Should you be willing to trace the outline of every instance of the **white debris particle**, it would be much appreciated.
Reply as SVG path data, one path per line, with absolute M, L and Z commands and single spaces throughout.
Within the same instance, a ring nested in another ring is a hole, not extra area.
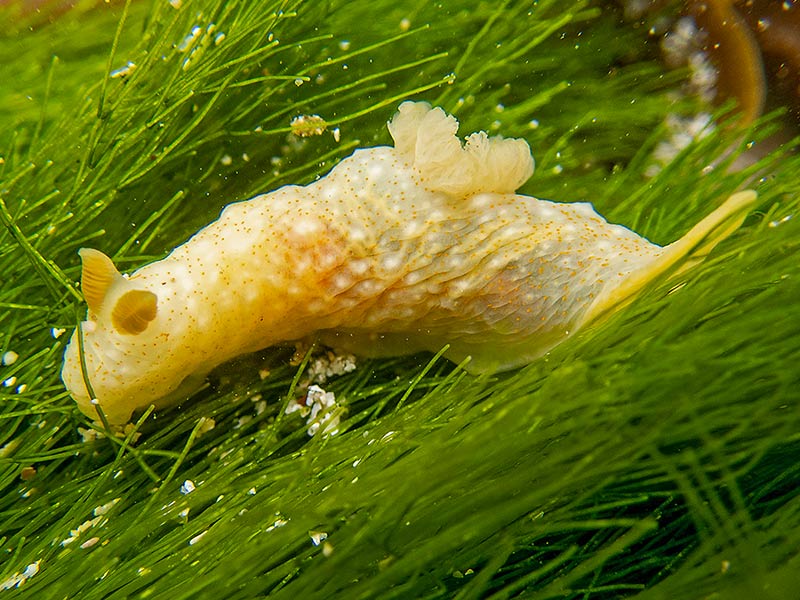
M 16 390 L 17 393 L 20 394 L 24 393 L 27 389 L 27 384 L 22 384 L 18 386 Z
M 80 545 L 80 549 L 85 549 L 89 548 L 93 546 L 98 542 L 100 538 L 98 537 L 92 537 Z
M 76 541 L 79 536 L 87 530 L 100 524 L 103 524 L 107 521 L 103 515 L 99 515 L 91 519 L 85 521 L 76 528 L 70 531 L 70 535 L 59 543 L 63 548 Z
M 194 26 L 189 34 L 188 33 L 177 47 L 178 52 L 184 52 L 199 38 L 202 33 L 202 28 L 198 26 Z
M 104 504 L 96 507 L 93 511 L 93 516 L 99 516 L 107 514 L 120 500 L 122 498 L 118 497 Z
M 15 385 L 17 381 L 17 377 L 16 376 L 12 376 L 3 381 L 3 386 L 6 387 L 11 387 Z
M 32 577 L 38 573 L 39 569 L 40 561 L 36 561 L 28 565 L 22 575 L 27 579 Z
M 266 379 L 270 374 L 270 370 L 268 369 L 260 369 L 258 372 L 259 377 L 262 381 Z
M 169 4 L 176 10 L 181 8 L 182 4 L 182 0 L 169 0 Z
M 320 135 L 327 129 L 327 122 L 319 115 L 314 114 L 310 115 L 299 115 L 293 118 L 290 122 L 291 129 L 293 134 L 299 137 L 308 137 Z
M 310 411 L 306 406 L 304 401 L 297 401 L 289 402 L 285 410 L 285 414 L 291 414 L 300 411 L 302 416 L 306 416 Z
M 288 520 L 285 520 L 281 518 L 279 518 L 274 521 L 272 525 L 271 525 L 265 529 L 265 532 L 270 532 L 274 530 L 275 529 L 285 526 L 288 522 Z
M 690 76 L 681 91 L 683 96 L 692 96 L 698 98 L 705 104 L 712 102 L 718 95 L 719 74 L 710 57 L 708 33 L 698 26 L 693 17 L 687 16 L 678 20 L 664 36 L 661 42 L 662 56 L 670 68 L 687 68 Z M 653 154 L 655 164 L 649 165 L 645 172 L 647 176 L 654 176 L 679 153 L 693 141 L 707 134 L 713 126 L 709 115 L 701 113 L 693 117 L 685 118 L 672 115 L 666 118 L 667 138 L 657 146 Z
M 200 436 L 207 433 L 215 428 L 216 424 L 215 420 L 213 418 L 205 417 L 201 417 L 197 431 L 197 435 Z
M 216 36 L 214 40 L 215 47 L 219 45 L 223 42 L 226 37 L 225 33 L 219 32 Z
M 356 359 L 354 355 L 350 354 L 338 354 L 329 351 L 323 355 L 315 358 L 310 364 L 306 375 L 309 381 L 318 384 L 324 383 L 331 377 L 340 375 L 351 372 L 356 369 Z
M 248 491 L 247 493 L 250 495 L 254 495 L 258 492 L 257 491 L 255 487 L 251 487 Z
M 126 65 L 114 70 L 109 74 L 110 78 L 121 78 L 125 77 L 131 73 L 136 69 L 136 64 L 132 62 L 128 61 Z
M 300 78 L 296 78 L 294 81 L 294 84 L 298 87 L 302 86 L 304 82 L 304 79 Z
M 190 539 L 189 544 L 190 545 L 194 545 L 200 541 L 208 532 L 208 530 L 206 530 L 197 535 Z
M 783 217 L 779 219 L 774 220 L 768 223 L 769 228 L 775 228 L 787 222 L 794 216 L 790 214 Z
M 341 133 L 339 128 L 337 127 L 332 130 L 333 137 L 335 142 L 340 142 L 341 137 Z
M 56 339 L 60 338 L 63 333 L 65 333 L 66 329 L 53 327 L 52 329 L 51 327 L 51 336 L 55 339 Z
M 222 165 L 226 166 L 230 166 L 232 164 L 233 160 L 231 156 L 227 154 L 226 154 L 221 157 L 220 161 Z
M 343 410 L 336 402 L 334 393 L 326 391 L 318 385 L 311 385 L 308 389 L 305 399 L 295 402 L 290 402 L 285 409 L 285 414 L 290 414 L 298 411 L 305 417 L 308 428 L 308 435 L 313 436 L 321 430 L 324 436 L 331 436 L 339 432 L 338 428 Z
M 353 468 L 357 467 L 360 464 L 361 460 L 362 459 L 356 459 L 352 464 Z
M 71 531 L 71 533 L 75 532 L 79 535 L 89 529 L 96 526 L 104 521 L 101 514 L 99 515 L 82 523 L 76 530 Z
M 694 141 L 706 137 L 714 128 L 710 113 L 700 113 L 690 117 L 683 117 L 672 113 L 666 117 L 665 123 L 669 138 L 658 143 L 653 153 L 653 157 L 656 163 L 647 168 L 646 175 L 653 176 L 660 172 L 661 168 L 672 161 L 677 155 Z
M 707 34 L 698 28 L 693 17 L 687 16 L 678 20 L 669 32 L 664 35 L 661 44 L 661 48 L 665 60 L 670 67 L 674 68 L 686 65 L 690 56 L 705 44 Z
M 345 51 L 349 50 L 352 43 L 348 40 L 341 40 L 338 45 L 340 49 L 340 50 Z
M 405 32 L 409 30 L 411 26 L 411 22 L 408 18 L 404 18 L 400 21 L 399 25 L 400 29 Z
M 689 86 L 691 91 L 697 95 L 705 102 L 709 103 L 716 97 L 719 75 L 717 70 L 706 53 L 698 51 L 692 54 L 689 58 L 688 64 L 690 72 Z
M 323 543 L 322 548 L 322 552 L 323 556 L 328 557 L 330 557 L 333 553 L 334 547 L 327 541 Z
M 146 567 L 139 567 L 137 570 L 137 574 L 140 576 L 145 576 L 151 573 L 151 569 L 150 569 Z
M 267 402 L 264 400 L 258 401 L 255 405 L 256 416 L 259 416 L 265 412 L 267 407 Z
M 88 443 L 96 441 L 98 437 L 98 432 L 93 429 L 89 429 L 78 427 L 77 431 L 81 437 L 83 443 Z
M 20 356 L 16 352 L 12 351 L 8 351 L 3 354 L 2 359 L 2 364 L 5 366 L 9 366 L 14 364 Z
M 0 448 L 0 458 L 4 458 L 11 455 L 20 445 L 20 439 L 15 439 L 8 442 Z
M 191 493 L 196 489 L 195 485 L 193 481 L 187 479 L 181 486 L 180 490 L 181 494 L 185 495 Z
M 650 6 L 650 0 L 625 0 L 624 5 L 624 14 L 627 19 L 634 20 L 642 17 Z
M 25 582 L 39 572 L 40 561 L 36 561 L 28 565 L 22 573 L 15 573 L 0 583 L 0 590 L 4 590 L 21 587 Z
M 128 423 L 123 427 L 122 435 L 118 435 L 118 437 L 130 437 L 131 444 L 135 444 L 140 438 L 142 434 L 136 430 L 136 425 L 132 423 Z
M 190 512 L 190 508 L 188 507 L 178 513 L 178 516 L 185 519 L 186 518 L 187 518 Z
M 191 65 L 191 57 L 194 53 L 194 50 L 191 55 L 185 59 L 184 60 L 182 64 L 182 70 L 184 71 L 188 70 Z
M 533 119 L 529 121 L 528 125 L 530 129 L 536 129 L 538 128 L 540 124 L 538 120 L 537 119 Z
M 309 535 L 314 546 L 319 546 L 323 541 L 327 539 L 328 535 L 326 532 L 309 531 Z
M 250 161 L 250 157 L 249 156 L 246 152 L 242 154 L 242 159 L 244 162 L 248 162 Z

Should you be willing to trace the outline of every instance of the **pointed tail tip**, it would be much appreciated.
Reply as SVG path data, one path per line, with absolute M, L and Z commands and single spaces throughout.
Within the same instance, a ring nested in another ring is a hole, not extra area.
M 745 219 L 750 209 L 756 204 L 758 197 L 756 190 L 748 189 L 733 194 L 716 209 L 703 219 L 682 238 L 674 244 L 685 245 L 685 254 L 697 258 L 703 258 L 720 242 L 727 238 L 739 228 Z
M 597 298 L 587 311 L 580 326 L 595 320 L 604 315 L 611 313 L 627 304 L 650 282 L 665 274 L 670 280 L 684 273 L 703 261 L 714 248 L 738 229 L 759 197 L 754 190 L 748 189 L 733 194 L 718 207 L 699 222 L 681 238 L 665 247 L 663 253 L 651 263 L 631 273 L 622 284 Z
M 752 189 L 746 189 L 733 194 L 724 202 L 722 206 L 730 205 L 731 208 L 743 209 L 753 205 L 758 200 L 758 195 L 756 191 Z

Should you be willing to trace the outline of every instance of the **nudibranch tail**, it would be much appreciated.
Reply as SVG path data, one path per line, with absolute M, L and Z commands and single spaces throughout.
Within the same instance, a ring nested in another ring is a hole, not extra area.
M 682 273 L 704 259 L 717 245 L 740 227 L 750 209 L 757 201 L 757 193 L 752 190 L 745 190 L 732 195 L 719 207 L 703 219 L 681 238 L 665 247 L 662 255 L 652 262 L 632 273 L 618 286 L 614 288 L 608 293 L 597 298 L 584 315 L 582 323 L 587 323 L 624 306 L 650 282 L 674 268 L 678 269 L 672 275 Z
M 680 269 L 689 268 L 706 257 L 718 244 L 740 228 L 749 211 L 757 201 L 757 193 L 753 190 L 743 190 L 732 195 L 719 207 L 703 219 L 681 238 L 667 247 L 669 252 L 675 254 L 677 262 L 682 256 L 688 257 Z

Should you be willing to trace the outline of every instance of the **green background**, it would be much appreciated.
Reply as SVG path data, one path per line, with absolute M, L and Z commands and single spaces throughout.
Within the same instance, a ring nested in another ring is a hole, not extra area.
M 798 406 L 800 283 L 798 205 L 800 158 L 776 152 L 743 171 L 725 169 L 737 151 L 759 146 L 780 121 L 768 119 L 747 133 L 720 128 L 682 153 L 653 179 L 644 176 L 668 113 L 690 114 L 703 108 L 674 96 L 684 72 L 666 72 L 658 61 L 657 41 L 609 5 L 575 2 L 183 1 L 177 10 L 167 2 L 80 3 L 72 12 L 20 13 L 6 6 L 0 48 L 0 349 L 19 353 L 16 363 L 0 367 L 0 379 L 17 382 L 0 390 L 0 583 L 36 562 L 40 571 L 18 589 L 2 592 L 46 598 L 456 598 L 793 598 L 800 580 L 800 413 Z M 146 416 L 128 436 L 84 442 L 77 428 L 90 428 L 58 380 L 64 345 L 84 309 L 78 287 L 78 247 L 103 249 L 126 271 L 163 256 L 233 201 L 322 175 L 355 148 L 391 142 L 385 124 L 403 99 L 424 99 L 457 115 L 463 134 L 482 129 L 529 140 L 538 168 L 521 192 L 562 201 L 591 201 L 600 213 L 663 245 L 675 240 L 742 185 L 759 190 L 759 208 L 700 266 L 676 281 L 658 281 L 612 319 L 587 329 L 531 366 L 502 375 L 476 378 L 431 355 L 359 362 L 358 370 L 325 385 L 349 409 L 339 436 L 309 438 L 299 415 L 282 415 L 300 373 L 280 349 L 223 368 L 208 387 L 180 408 Z M 316 113 L 341 132 L 302 139 L 289 136 L 291 118 Z M 115 498 L 107 512 L 69 545 L 60 543 Z M 137 66 L 126 77 L 108 77 L 130 61 Z M 316 532 L 327 533 L 327 545 L 312 544 Z M 197 488 L 188 495 L 179 488 L 188 478 Z M 256 396 L 268 402 L 258 415 Z

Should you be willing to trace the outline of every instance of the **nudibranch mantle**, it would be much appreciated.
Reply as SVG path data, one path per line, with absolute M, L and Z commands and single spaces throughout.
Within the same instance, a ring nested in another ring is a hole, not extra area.
M 387 126 L 396 144 L 357 150 L 322 178 L 306 186 L 291 185 L 224 208 L 219 218 L 161 260 L 144 266 L 127 276 L 121 275 L 108 257 L 96 250 L 82 249 L 82 290 L 88 306 L 87 320 L 77 329 L 65 351 L 62 379 L 84 414 L 97 419 L 97 403 L 111 424 L 124 424 L 138 408 L 165 406 L 187 397 L 214 367 L 240 355 L 285 342 L 312 339 L 361 355 L 386 356 L 450 347 L 445 356 L 457 362 L 470 355 L 466 369 L 476 372 L 513 368 L 538 358 L 599 315 L 621 305 L 648 282 L 683 258 L 701 256 L 740 224 L 756 193 L 748 191 L 737 193 L 675 243 L 661 248 L 622 226 L 608 223 L 587 203 L 556 203 L 514 193 L 533 173 L 534 164 L 527 142 L 475 133 L 461 143 L 456 118 L 423 102 L 404 102 Z M 87 378 L 95 395 L 94 404 L 85 384 Z M 83 349 L 86 373 L 82 368 L 79 346 Z

